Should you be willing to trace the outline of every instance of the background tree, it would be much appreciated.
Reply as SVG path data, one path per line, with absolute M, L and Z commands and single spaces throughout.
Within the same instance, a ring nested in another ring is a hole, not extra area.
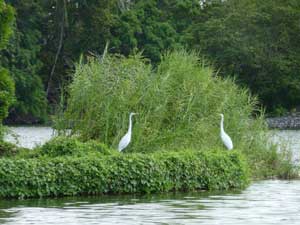
M 191 48 L 198 48 L 216 63 L 222 74 L 233 75 L 237 77 L 237 81 L 241 84 L 249 87 L 253 93 L 258 94 L 262 103 L 266 106 L 269 111 L 275 111 L 282 108 L 289 110 L 299 105 L 300 99 L 300 46 L 299 42 L 300 38 L 300 29 L 299 25 L 300 15 L 300 2 L 296 0 L 287 1 L 255 0 L 229 0 L 222 2 L 214 2 L 203 9 L 204 13 L 195 21 L 189 26 L 188 31 L 192 34 L 188 36 L 186 41 Z
M 42 32 L 46 43 L 42 48 L 41 55 L 44 65 L 42 70 L 44 75 L 43 79 L 47 92 L 47 96 L 50 103 L 57 104 L 60 88 L 70 81 L 71 77 L 70 75 L 73 71 L 75 62 L 78 61 L 80 55 L 90 52 L 97 53 L 101 53 L 105 46 L 106 42 L 112 38 L 110 28 L 114 22 L 114 12 L 117 8 L 117 0 L 95 0 L 83 1 L 49 0 L 41 3 L 46 10 L 47 14 L 43 23 L 44 25 Z
M 155 0 L 144 1 L 140 0 L 137 1 L 132 1 L 129 9 L 121 11 L 120 17 L 117 17 L 117 22 L 113 30 L 114 39 L 112 43 L 114 50 L 113 52 L 118 52 L 125 55 L 128 55 L 136 50 L 143 51 L 143 55 L 148 58 L 154 63 L 160 62 L 160 57 L 163 52 L 180 47 L 179 38 L 165 10 L 169 4 L 163 4 L 163 2 Z
M 5 3 L 4 0 L 0 0 L 0 49 L 2 49 L 4 48 L 9 37 L 12 32 L 12 31 L 11 27 L 14 16 L 13 13 L 13 8 Z
M 40 69 L 43 64 L 39 58 L 39 54 L 41 49 L 42 39 L 40 30 L 41 28 L 41 20 L 43 17 L 43 13 L 41 7 L 36 1 L 30 0 L 19 1 L 15 0 L 8 0 L 7 2 L 11 4 L 15 9 L 16 13 L 16 20 L 14 24 L 14 33 L 8 44 L 7 48 L 3 50 L 0 58 L 2 66 L 9 70 L 15 82 L 16 88 L 16 100 L 10 111 L 10 115 L 8 119 L 12 119 L 16 122 L 26 123 L 27 122 L 33 122 L 45 118 L 47 106 L 44 89 L 40 76 Z
M 251 89 L 252 93 L 257 94 L 262 104 L 267 107 L 268 111 L 276 114 L 293 109 L 300 103 L 300 48 L 299 43 L 300 37 L 300 2 L 296 0 L 284 2 L 277 0 L 208 0 L 204 1 L 194 0 L 105 0 L 48 0 L 42 1 L 26 0 L 22 1 L 8 0 L 16 9 L 17 17 L 14 29 L 15 33 L 11 39 L 6 50 L 1 51 L 0 62 L 12 75 L 16 83 L 16 96 L 17 100 L 11 111 L 10 117 L 11 121 L 21 121 L 44 117 L 46 106 L 45 94 L 50 105 L 57 105 L 62 87 L 67 85 L 71 82 L 74 71 L 74 63 L 78 61 L 81 54 L 96 57 L 101 55 L 109 41 L 108 52 L 129 55 L 138 51 L 154 65 L 159 65 L 161 54 L 167 51 L 184 47 L 188 49 L 197 50 L 215 64 L 221 76 L 235 76 L 238 83 Z M 9 32 L 1 32 L 0 38 L 3 43 L 7 42 Z M 1 21 L 6 21 L 9 14 L 3 13 L 4 4 L 2 0 Z M 0 30 L 5 30 L 6 25 L 1 25 Z
M 3 132 L 2 131 L 2 120 L 7 116 L 8 110 L 9 107 L 13 100 L 14 92 L 14 85 L 13 81 L 9 75 L 8 71 L 3 68 L 0 65 L 0 139 L 2 139 Z M 12 7 L 8 5 L 2 0 L 0 0 L 0 50 L 5 47 L 5 46 L 10 34 L 12 33 L 12 25 L 14 18 L 14 12 Z

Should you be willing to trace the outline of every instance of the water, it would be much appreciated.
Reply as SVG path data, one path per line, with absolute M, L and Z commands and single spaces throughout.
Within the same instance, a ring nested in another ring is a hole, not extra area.
M 29 224 L 43 225 L 52 224 L 76 225 L 99 224 L 209 224 L 223 224 L 300 224 L 300 180 L 289 181 L 273 180 L 266 180 L 264 181 L 255 182 L 245 190 L 240 192 L 212 193 L 199 192 L 172 194 L 137 196 L 108 196 L 47 199 L 21 200 L 0 200 L 0 224 L 22 225 Z M 52 133 L 45 128 L 23 128 L 24 133 L 20 132 L 21 136 L 26 136 L 26 139 L 20 138 L 19 144 L 29 146 L 30 139 L 34 142 L 39 141 L 39 143 L 51 137 Z M 273 136 L 273 140 L 278 142 L 289 141 L 292 148 L 295 153 L 300 149 L 300 131 L 277 131 Z M 43 139 L 38 140 L 36 134 L 43 136 Z M 35 129 L 41 129 L 40 133 Z M 21 127 L 16 130 L 21 131 Z
M 270 180 L 268 181 L 256 182 L 243 192 L 237 193 L 212 193 L 208 195 L 205 193 L 190 193 L 142 196 L 114 196 L 54 199 L 14 201 L 1 201 L 0 206 L 0 223 L 13 225 L 24 224 L 35 224 L 39 225 L 46 224 L 82 225 L 93 224 L 209 224 L 252 224 L 299 224 L 300 218 L 300 181 L 286 181 Z
M 300 159 L 300 130 L 279 130 L 281 131 L 276 130 L 270 132 L 271 140 L 274 142 L 279 144 L 279 149 L 282 145 L 282 147 L 287 147 L 291 149 L 292 150 L 295 163 L 299 163 Z
M 18 145 L 19 146 L 27 148 L 33 148 L 38 145 L 40 145 L 51 139 L 54 135 L 54 132 L 52 128 L 48 127 L 36 126 L 37 127 L 25 126 L 19 126 L 17 127 L 11 127 L 10 126 L 8 135 L 5 138 L 6 141 L 14 143 Z

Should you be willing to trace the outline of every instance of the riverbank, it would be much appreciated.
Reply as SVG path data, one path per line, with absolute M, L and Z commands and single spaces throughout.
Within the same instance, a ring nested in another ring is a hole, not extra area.
M 285 116 L 272 118 L 267 118 L 266 121 L 270 129 L 279 129 L 283 130 L 288 129 L 300 129 L 300 115 L 289 115 Z

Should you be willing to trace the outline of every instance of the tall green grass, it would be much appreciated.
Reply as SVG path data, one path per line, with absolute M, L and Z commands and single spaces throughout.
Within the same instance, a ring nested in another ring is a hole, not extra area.
M 163 56 L 160 64 L 155 69 L 138 54 L 127 58 L 120 56 L 109 55 L 101 62 L 95 59 L 85 63 L 79 63 L 76 67 L 74 79 L 68 89 L 69 97 L 66 110 L 57 120 L 56 127 L 62 132 L 72 128 L 71 134 L 78 136 L 84 140 L 97 139 L 115 149 L 120 139 L 126 132 L 128 128 L 128 117 L 130 112 L 140 113 L 134 119 L 132 142 L 124 152 L 142 152 L 146 153 L 163 150 L 195 149 L 207 151 L 211 149 L 224 148 L 219 137 L 220 112 L 225 115 L 225 130 L 231 137 L 236 148 L 241 149 L 246 155 L 255 177 L 276 175 L 279 165 L 290 162 L 277 153 L 275 146 L 267 146 L 266 125 L 262 114 L 254 119 L 251 116 L 254 110 L 258 112 L 256 99 L 249 94 L 248 90 L 238 87 L 232 79 L 223 79 L 217 76 L 215 71 L 208 65 L 194 52 L 181 51 L 170 52 Z

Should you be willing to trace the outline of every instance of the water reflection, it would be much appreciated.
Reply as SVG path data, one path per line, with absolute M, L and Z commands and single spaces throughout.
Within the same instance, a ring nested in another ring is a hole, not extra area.
M 243 192 L 219 193 L 189 193 L 158 195 L 136 196 L 107 196 L 52 199 L 32 200 L 23 200 L 1 201 L 0 208 L 0 221 L 5 224 L 62 224 L 66 225 L 71 224 L 181 224 L 287 224 L 297 224 L 300 219 L 300 181 L 288 181 L 271 180 L 267 181 L 256 182 Z

